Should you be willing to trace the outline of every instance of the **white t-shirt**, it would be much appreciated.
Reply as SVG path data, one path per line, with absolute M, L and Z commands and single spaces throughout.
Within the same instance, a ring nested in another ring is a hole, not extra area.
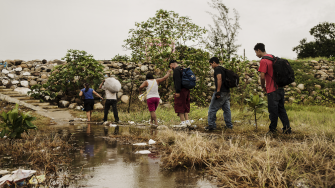
M 147 80 L 148 84 L 148 86 L 146 90 L 147 90 L 147 94 L 146 99 L 153 98 L 160 98 L 158 90 L 158 85 L 156 81 L 157 80 Z M 153 86 L 151 85 L 154 84 Z M 151 87 L 151 91 L 150 89 Z
M 118 99 L 116 97 L 116 93 L 113 93 L 106 89 L 105 88 L 103 85 L 102 88 L 104 91 L 105 89 L 106 99 Z

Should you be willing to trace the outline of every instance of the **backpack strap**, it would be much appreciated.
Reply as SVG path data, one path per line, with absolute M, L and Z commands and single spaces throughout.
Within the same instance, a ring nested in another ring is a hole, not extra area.
M 272 58 L 268 56 L 263 56 L 262 59 L 266 59 L 272 61 L 274 64 L 277 59 L 274 55 L 271 54 L 269 55 L 272 55 L 273 58 Z M 278 87 L 273 77 L 271 76 L 269 75 L 271 74 L 268 74 L 272 79 L 274 82 L 276 90 L 278 89 Z M 267 66 L 268 68 L 268 65 L 266 62 Z

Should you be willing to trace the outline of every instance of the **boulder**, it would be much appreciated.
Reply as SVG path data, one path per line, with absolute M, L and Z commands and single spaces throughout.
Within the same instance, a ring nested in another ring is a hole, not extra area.
M 9 79 L 10 78 L 14 78 L 14 74 L 8 74 Z
M 28 87 L 29 86 L 29 82 L 27 81 L 20 81 L 20 85 L 24 87 Z
M 62 108 L 67 108 L 69 106 L 70 102 L 68 101 L 63 100 L 59 101 L 59 107 Z
M 30 72 L 23 72 L 23 74 L 21 75 L 26 76 L 30 76 L 31 75 Z
M 102 110 L 105 108 L 103 106 L 100 102 L 95 104 L 94 105 L 93 109 L 96 110 Z
M 30 87 L 31 86 L 37 85 L 37 82 L 35 80 L 31 80 L 29 83 Z
M 68 108 L 73 109 L 77 107 L 79 105 L 76 103 L 71 103 Z
M 10 84 L 10 80 L 4 79 L 3 78 L 2 83 L 3 85 L 7 85 Z
M 16 80 L 12 80 L 11 83 L 14 84 L 19 84 L 20 82 Z
M 118 98 L 122 98 L 120 97 L 124 94 L 122 92 L 118 92 L 117 95 Z
M 148 66 L 147 65 L 143 65 L 142 67 L 141 65 L 141 71 L 144 72 L 148 71 Z
M 4 69 L 2 71 L 3 74 L 8 74 L 10 72 L 8 70 Z
M 43 79 L 47 79 L 49 77 L 45 74 L 42 74 L 41 77 Z
M 76 106 L 75 109 L 78 110 L 82 110 L 83 106 Z
M 315 88 L 320 89 L 321 89 L 321 86 L 319 85 L 315 85 Z
M 291 85 L 291 86 L 296 87 L 297 83 L 296 85 L 296 82 L 292 82 Z
M 128 104 L 129 102 L 130 97 L 127 95 L 122 95 L 121 97 L 121 101 L 124 103 Z
M 304 84 L 299 84 L 297 87 L 298 89 L 302 91 L 302 90 L 306 89 L 304 87 Z

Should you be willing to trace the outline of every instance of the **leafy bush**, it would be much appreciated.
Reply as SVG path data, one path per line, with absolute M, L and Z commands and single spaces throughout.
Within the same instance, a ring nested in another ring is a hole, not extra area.
M 4 138 L 4 136 L 6 136 L 12 139 L 17 139 L 21 138 L 21 134 L 25 132 L 28 134 L 28 129 L 36 129 L 37 127 L 30 122 L 36 119 L 36 118 L 31 116 L 27 113 L 19 113 L 18 108 L 19 104 L 16 104 L 15 108 L 12 110 L 8 112 L 4 112 L 1 114 L 1 118 L 3 122 L 3 123 L 0 124 L 1 131 L 0 136 L 0 138 Z
M 249 99 L 247 98 L 245 99 L 247 102 L 249 106 L 249 109 L 253 112 L 255 120 L 256 128 L 257 131 L 257 113 L 262 113 L 266 112 L 267 102 L 262 98 L 258 96 L 260 95 L 253 95 L 251 94 Z
M 72 94 L 73 95 L 77 95 L 76 91 L 82 88 L 84 83 L 89 83 L 92 88 L 97 88 L 100 82 L 103 77 L 103 73 L 104 67 L 99 62 L 94 59 L 92 55 L 88 55 L 86 51 L 72 50 L 68 50 L 68 52 L 64 58 L 61 59 L 65 59 L 67 63 L 62 65 L 56 66 L 52 71 L 51 75 L 48 80 L 47 83 L 42 85 L 38 84 L 31 87 L 33 91 L 28 93 L 32 96 L 36 98 L 40 98 L 45 96 L 49 96 L 53 98 L 57 96 L 58 92 L 62 91 L 66 95 Z

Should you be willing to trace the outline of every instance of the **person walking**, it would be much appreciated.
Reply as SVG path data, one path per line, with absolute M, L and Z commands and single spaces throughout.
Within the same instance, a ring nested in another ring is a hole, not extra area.
M 204 129 L 211 131 L 216 129 L 216 114 L 219 109 L 222 108 L 223 112 L 224 120 L 226 125 L 225 127 L 232 130 L 233 126 L 231 118 L 230 101 L 230 89 L 226 85 L 224 82 L 225 78 L 225 73 L 224 68 L 220 66 L 220 63 L 218 58 L 216 57 L 212 57 L 209 61 L 209 62 L 211 66 L 214 70 L 214 74 L 215 86 L 216 88 L 213 94 L 209 108 L 208 113 L 208 126 Z
M 80 91 L 79 96 L 83 96 L 83 94 L 85 98 L 84 105 L 84 111 L 86 111 L 86 113 L 88 121 L 91 121 L 91 116 L 94 105 L 94 99 L 93 94 L 97 96 L 102 99 L 103 99 L 98 93 L 91 88 L 89 88 L 89 84 L 87 83 L 84 84 L 85 88 L 84 88 Z
M 269 128 L 269 132 L 266 134 L 272 134 L 276 133 L 277 129 L 278 117 L 279 117 L 283 125 L 283 133 L 287 134 L 291 134 L 291 129 L 289 120 L 284 105 L 285 100 L 284 99 L 285 92 L 283 87 L 278 87 L 273 78 L 273 62 L 267 59 L 263 59 L 264 56 L 268 56 L 272 58 L 274 57 L 265 51 L 265 45 L 262 43 L 257 43 L 254 48 L 257 57 L 262 58 L 260 62 L 259 70 L 261 79 L 261 86 L 264 92 L 267 93 L 268 103 L 269 118 L 271 122 Z
M 108 115 L 110 108 L 111 105 L 112 107 L 114 118 L 114 124 L 119 123 L 119 120 L 117 106 L 117 94 L 106 89 L 104 85 L 105 81 L 104 79 L 98 88 L 101 89 L 105 90 L 106 99 L 104 111 L 104 116 L 103 121 L 106 122 L 108 118 Z
M 141 96 L 142 92 L 143 87 L 147 87 L 146 91 L 147 93 L 146 97 L 148 109 L 149 109 L 151 117 L 150 124 L 155 126 L 159 126 L 158 125 L 156 114 L 155 112 L 158 106 L 160 99 L 158 88 L 159 84 L 166 80 L 170 75 L 170 74 L 172 71 L 172 69 L 170 69 L 163 78 L 154 79 L 153 75 L 150 73 L 149 72 L 146 76 L 146 81 L 143 82 L 139 88 L 139 92 Z
M 169 67 L 173 70 L 173 77 L 175 89 L 174 102 L 174 106 L 175 112 L 180 118 L 181 123 L 179 124 L 182 128 L 183 127 L 191 126 L 191 122 L 189 121 L 190 105 L 190 90 L 183 87 L 182 84 L 182 68 L 177 64 L 179 63 L 175 60 L 171 60 L 169 63 Z

